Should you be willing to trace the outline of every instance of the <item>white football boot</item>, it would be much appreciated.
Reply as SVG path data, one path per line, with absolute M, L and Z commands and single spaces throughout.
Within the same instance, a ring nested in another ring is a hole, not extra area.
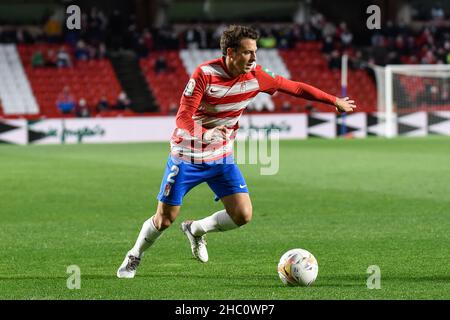
M 191 225 L 193 221 L 186 221 L 181 223 L 181 230 L 184 232 L 188 239 L 191 245 L 191 249 L 193 256 L 197 259 L 202 262 L 207 262 L 208 260 L 208 252 L 207 252 L 205 236 L 195 236 L 191 233 L 190 229 L 190 225 Z
M 123 262 L 117 271 L 117 277 L 120 278 L 134 278 L 135 274 L 136 274 L 136 270 L 139 265 L 141 258 L 133 255 L 129 252 L 128 252 L 125 257 L 124 261 Z

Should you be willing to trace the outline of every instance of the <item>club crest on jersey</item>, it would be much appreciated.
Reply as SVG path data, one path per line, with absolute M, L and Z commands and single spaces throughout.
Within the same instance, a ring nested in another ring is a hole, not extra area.
M 240 86 L 240 90 L 241 92 L 245 92 L 246 90 L 246 83 L 244 82 L 242 82 Z
M 195 80 L 191 78 L 187 84 L 186 86 L 183 94 L 186 96 L 192 96 L 193 92 L 195 88 L 196 82 Z

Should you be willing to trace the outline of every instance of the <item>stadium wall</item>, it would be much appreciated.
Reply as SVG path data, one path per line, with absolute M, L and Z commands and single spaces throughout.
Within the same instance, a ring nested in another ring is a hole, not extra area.
M 75 119 L 21 120 L 0 120 L 0 143 L 25 145 L 30 144 L 121 143 L 144 142 L 167 142 L 171 138 L 176 119 L 172 116 L 162 116 L 160 117 L 100 118 Z M 238 139 L 244 139 L 250 136 L 254 137 L 256 132 L 264 134 L 274 130 L 278 130 L 280 139 L 305 139 L 309 137 L 336 138 L 344 131 L 346 137 L 361 138 L 372 136 L 384 136 L 383 114 L 371 113 L 358 113 L 350 114 L 345 117 L 331 113 L 313 113 L 311 114 L 275 114 L 245 115 L 241 118 Z M 397 120 L 398 136 L 425 136 L 432 134 L 450 136 L 450 111 L 439 111 L 435 112 L 418 112 L 401 115 Z M 345 124 L 345 130 L 341 129 Z

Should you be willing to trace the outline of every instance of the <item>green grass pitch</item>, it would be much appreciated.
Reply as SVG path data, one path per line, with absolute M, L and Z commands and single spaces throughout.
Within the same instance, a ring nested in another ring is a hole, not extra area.
M 239 165 L 250 188 L 254 209 L 253 221 L 239 230 L 207 235 L 210 262 L 203 265 L 192 258 L 188 242 L 178 228 L 182 220 L 201 218 L 223 208 L 213 201 L 213 194 L 204 183 L 191 191 L 185 199 L 180 217 L 146 254 L 135 279 L 117 279 L 115 274 L 127 250 L 132 246 L 143 223 L 154 212 L 157 194 L 168 154 L 168 144 L 121 144 L 45 146 L 0 146 L 0 299 L 303 299 L 450 299 L 450 139 L 440 137 L 391 139 L 281 141 L 280 146 L 280 171 L 274 176 L 261 176 L 259 165 Z M 282 286 L 276 271 L 277 261 L 286 250 L 297 247 L 309 249 L 319 261 L 319 275 L 315 284 L 308 288 Z M 69 265 L 78 265 L 81 271 L 81 290 L 69 290 L 66 285 Z M 368 277 L 367 268 L 372 265 L 380 266 L 381 273 L 381 289 L 367 289 L 366 282 Z

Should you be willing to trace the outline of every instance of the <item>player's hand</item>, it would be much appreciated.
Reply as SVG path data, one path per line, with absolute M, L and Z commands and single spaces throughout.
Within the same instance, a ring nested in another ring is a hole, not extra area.
M 226 127 L 222 125 L 208 130 L 203 133 L 203 140 L 208 143 L 213 142 L 219 142 L 226 141 L 228 138 L 227 133 L 227 129 Z
M 340 98 L 337 99 L 335 104 L 336 108 L 336 112 L 337 111 L 340 113 L 349 112 L 353 112 L 356 108 L 355 101 L 350 99 L 349 97 L 346 97 L 342 99 Z

